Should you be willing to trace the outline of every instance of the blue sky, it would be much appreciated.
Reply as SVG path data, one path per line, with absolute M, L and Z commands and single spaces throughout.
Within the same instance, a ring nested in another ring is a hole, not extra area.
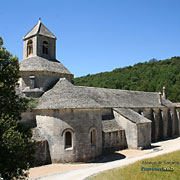
M 50 0 L 33 0 L 29 1 L 21 0 L 3 0 L 0 4 L 0 35 L 4 38 L 4 46 L 21 60 L 23 53 L 23 43 L 22 38 L 38 21 L 41 16 L 42 23 L 56 35 L 57 39 L 57 59 L 61 62 L 77 77 L 89 74 L 113 70 L 113 69 L 130 65 L 140 62 L 148 61 L 153 58 L 160 59 L 166 59 L 175 56 L 180 56 L 180 0 Z

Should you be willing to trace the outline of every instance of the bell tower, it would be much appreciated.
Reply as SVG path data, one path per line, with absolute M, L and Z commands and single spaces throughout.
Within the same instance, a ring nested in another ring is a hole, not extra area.
M 20 87 L 25 96 L 32 97 L 38 97 L 42 96 L 42 94 L 52 88 L 60 78 L 65 78 L 69 81 L 71 82 L 73 77 L 73 74 L 60 62 L 56 59 L 56 38 L 42 23 L 40 19 L 39 19 L 38 23 L 24 36 L 23 41 L 23 59 L 20 63 L 20 75 L 21 77 L 19 81 L 21 85 Z
M 39 19 L 38 23 L 25 35 L 23 39 L 24 43 L 23 52 L 23 59 L 34 56 L 37 56 L 45 58 L 51 60 L 55 60 L 56 58 L 56 38 L 42 23 L 40 19 Z

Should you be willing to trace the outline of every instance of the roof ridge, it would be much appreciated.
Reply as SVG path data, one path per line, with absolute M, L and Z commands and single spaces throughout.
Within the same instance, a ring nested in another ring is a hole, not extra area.
M 54 35 L 54 38 L 57 40 L 56 36 L 46 27 L 42 22 L 41 25 L 43 25 L 45 29 L 49 31 L 50 35 L 51 33 L 53 37 Z
M 24 40 L 31 37 L 36 35 L 38 34 L 48 37 L 52 38 L 57 39 L 55 35 L 42 23 L 40 19 L 39 19 L 38 23 L 34 26 L 33 27 L 23 38 L 23 40 Z
M 155 92 L 143 91 L 139 91 L 135 90 L 137 91 L 133 90 L 130 90 L 118 89 L 107 88 L 97 87 L 83 86 L 76 86 L 79 87 L 83 87 L 93 89 L 102 89 L 109 90 L 118 91 L 118 90 L 126 92 L 131 92 L 135 93 L 133 92 L 142 93 L 146 93 L 157 94 L 160 92 Z
M 150 122 L 152 121 L 142 115 L 138 113 L 134 110 L 131 108 L 124 108 L 120 107 L 118 108 L 113 108 L 113 110 L 114 110 L 122 116 L 131 121 L 132 122 L 136 123 L 137 124 L 147 122 L 151 123 Z
M 39 21 L 38 22 L 38 23 L 33 26 L 28 32 L 29 33 L 25 33 L 27 34 L 23 37 L 23 40 L 27 38 L 25 37 L 38 25 Z
M 36 34 L 38 34 L 40 30 L 41 25 L 42 23 L 40 19 L 39 18 L 38 24 L 37 22 L 38 28 Z

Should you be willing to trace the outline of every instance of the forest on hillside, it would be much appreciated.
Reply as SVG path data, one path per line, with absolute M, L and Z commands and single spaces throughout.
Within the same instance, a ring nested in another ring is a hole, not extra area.
M 147 62 L 142 63 L 138 63 L 132 66 L 128 66 L 123 68 L 117 68 L 110 72 L 104 72 L 96 74 L 91 75 L 89 74 L 86 76 L 76 78 L 73 80 L 75 85 L 80 86 L 86 86 L 97 87 L 117 89 L 144 91 L 157 92 L 161 91 L 164 85 L 166 89 L 167 98 L 173 102 L 180 102 L 180 57 L 174 57 L 164 60 L 157 60 L 153 59 Z

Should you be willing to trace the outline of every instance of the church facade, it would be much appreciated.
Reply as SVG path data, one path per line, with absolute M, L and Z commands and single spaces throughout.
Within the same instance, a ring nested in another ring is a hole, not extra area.
M 151 146 L 151 142 L 173 137 L 179 135 L 180 126 L 179 125 L 179 115 L 173 103 L 166 99 L 165 88 L 163 89 L 163 93 L 133 91 L 92 87 L 76 86 L 72 84 L 73 74 L 61 63 L 56 58 L 56 37 L 39 21 L 23 38 L 24 44 L 23 59 L 20 63 L 20 77 L 19 82 L 21 91 L 25 96 L 39 99 L 36 107 L 30 109 L 26 112 L 22 113 L 22 121 L 33 128 L 34 138 L 38 142 L 38 147 L 36 157 L 38 164 L 66 162 L 92 161 L 103 153 L 128 148 L 146 148 Z

